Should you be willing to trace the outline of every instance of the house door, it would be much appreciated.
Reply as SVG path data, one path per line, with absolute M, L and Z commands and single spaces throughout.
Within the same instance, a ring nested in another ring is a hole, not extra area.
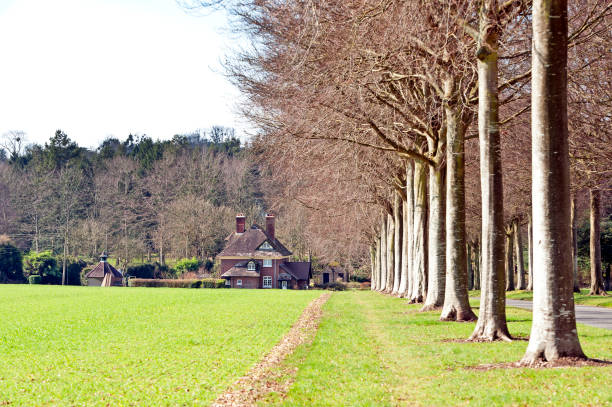
M 282 289 L 287 289 L 287 281 L 282 281 Z
M 329 273 L 324 273 L 323 276 L 323 284 L 325 284 L 329 283 Z

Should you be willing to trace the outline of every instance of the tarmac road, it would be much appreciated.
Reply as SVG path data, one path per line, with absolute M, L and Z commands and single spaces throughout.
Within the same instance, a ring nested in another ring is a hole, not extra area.
M 577 322 L 595 327 L 612 330 L 612 308 L 608 308 L 588 306 L 576 305 L 576 316 Z M 506 305 L 509 306 L 522 308 L 532 310 L 532 302 L 530 301 L 506 299 Z

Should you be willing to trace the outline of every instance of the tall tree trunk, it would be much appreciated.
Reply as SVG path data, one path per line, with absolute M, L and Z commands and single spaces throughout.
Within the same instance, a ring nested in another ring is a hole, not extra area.
M 482 235 L 480 244 L 477 243 L 474 263 L 478 269 L 476 273 L 475 289 L 481 289 L 480 309 L 478 321 L 469 339 L 474 340 L 507 340 L 511 338 L 507 327 L 505 303 L 504 238 L 503 212 L 504 208 L 501 150 L 499 127 L 498 94 L 498 18 L 496 0 L 487 0 L 482 2 L 479 18 L 479 49 L 477 53 L 478 63 L 479 99 L 478 117 L 482 218 Z
M 585 358 L 577 335 L 573 292 L 570 222 L 570 187 L 567 110 L 567 0 L 534 1 L 532 16 L 533 31 L 532 52 L 532 193 L 533 215 L 534 266 L 533 322 L 528 346 L 522 361 L 528 365 L 541 360 L 549 361 L 565 357 Z
M 466 265 L 468 273 L 468 290 L 473 290 L 474 282 L 474 277 L 472 263 L 472 247 L 470 242 L 469 241 L 466 245 L 466 259 L 467 263 Z
M 67 281 L 67 269 L 66 265 L 67 257 L 67 253 L 68 247 L 67 249 L 68 242 L 67 244 L 68 225 L 66 224 L 65 226 L 63 248 L 62 272 L 62 285 L 66 285 Z
M 377 291 L 380 289 L 381 279 L 382 268 L 381 267 L 381 260 L 382 256 L 381 251 L 381 241 L 380 237 L 376 237 L 376 269 L 375 271 L 376 275 L 375 288 Z
M 517 273 L 517 282 L 518 286 L 517 289 L 521 290 L 525 290 L 527 286 L 524 267 L 523 248 L 520 227 L 519 221 L 516 217 L 513 221 L 513 239 Z
M 505 262 L 506 284 L 506 291 L 514 291 L 515 289 L 514 271 L 513 254 L 513 238 L 512 227 L 513 226 L 509 225 L 505 232 L 506 239 L 505 242 Z
M 392 290 L 394 282 L 394 245 L 395 227 L 393 217 L 390 213 L 387 216 L 387 277 L 386 288 L 385 292 L 390 293 Z
M 409 303 L 418 303 L 423 302 L 426 294 L 426 277 L 425 272 L 427 265 L 426 238 L 427 216 L 427 198 L 426 189 L 427 177 L 425 164 L 415 161 L 414 166 L 414 195 L 413 248 L 412 275 L 412 287 L 409 299 Z
M 445 168 L 443 165 L 436 168 L 429 166 L 429 178 L 428 182 L 429 188 L 428 244 L 427 253 L 428 274 L 427 289 L 427 294 L 424 305 L 420 311 L 428 311 L 439 309 L 444 304 L 445 288 L 446 282 L 445 278 L 446 264 L 445 260 L 446 256 L 445 237 Z
M 447 130 L 446 163 L 447 172 L 446 187 L 446 282 L 443 308 L 440 319 L 444 321 L 472 321 L 477 319 L 471 308 L 469 302 L 467 283 L 466 254 L 465 247 L 466 241 L 465 218 L 465 185 L 464 174 L 465 170 L 464 161 L 465 157 L 464 146 L 464 139 L 465 125 L 461 117 L 462 113 L 456 112 L 457 107 L 448 105 L 444 107 Z M 455 85 L 449 83 L 445 85 L 448 91 L 455 92 Z
M 411 286 L 411 276 L 412 245 L 414 212 L 414 189 L 413 166 L 412 161 L 406 161 L 406 200 L 403 206 L 403 234 L 402 245 L 403 249 L 402 262 L 402 276 L 399 291 L 400 297 L 406 297 L 409 295 Z
M 480 256 L 480 248 L 479 241 L 477 238 L 474 242 L 474 249 L 472 253 L 472 261 L 474 272 L 474 290 L 481 290 L 481 279 Z M 481 303 L 480 309 L 481 307 L 481 315 L 483 307 Z
M 606 291 L 604 290 L 603 283 L 601 259 L 601 241 L 600 218 L 600 191 L 596 189 L 590 189 L 590 254 L 591 276 L 591 283 L 589 295 L 607 295 Z
M 403 226 L 403 219 L 402 214 L 403 210 L 402 201 L 402 196 L 396 191 L 394 202 L 394 246 L 393 244 L 394 252 L 394 276 L 392 294 L 397 296 L 399 293 L 399 288 L 401 281 L 402 250 Z
M 533 288 L 533 239 L 532 220 L 531 213 L 528 218 L 528 276 L 528 281 L 527 290 L 532 292 Z
M 370 282 L 371 290 L 375 290 L 375 283 L 376 257 L 376 253 L 375 244 L 372 244 L 370 247 L 371 272 Z
M 380 263 L 381 269 L 380 278 L 378 286 L 378 291 L 383 291 L 386 289 L 387 277 L 387 216 L 386 212 L 383 212 L 380 234 L 380 241 L 381 265 Z
M 578 246 L 577 242 L 578 238 L 577 233 L 576 205 L 576 197 L 574 193 L 571 198 L 571 227 L 572 239 L 573 279 L 573 292 L 579 293 L 580 291 L 578 279 Z

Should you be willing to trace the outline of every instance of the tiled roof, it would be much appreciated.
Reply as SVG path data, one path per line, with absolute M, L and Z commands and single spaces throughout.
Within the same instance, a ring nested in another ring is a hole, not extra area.
M 256 265 L 256 269 L 260 268 L 259 262 L 252 260 L 248 260 L 237 263 L 227 271 L 220 276 L 223 277 L 259 277 L 260 275 L 258 271 L 248 270 L 247 266 L 250 261 L 254 261 Z
M 311 276 L 311 267 L 310 262 L 286 262 L 282 264 L 279 267 L 291 275 L 297 280 L 308 280 Z
M 113 277 L 121 278 L 124 276 L 111 265 L 108 262 L 102 261 L 96 265 L 96 267 L 86 274 L 85 278 L 104 278 L 105 274 L 112 273 Z
M 290 256 L 291 252 L 281 243 L 276 239 L 272 239 L 262 228 L 257 225 L 253 225 L 252 227 L 241 234 L 233 233 L 228 237 L 226 246 L 218 256 L 223 257 L 229 257 L 233 256 L 240 257 L 255 257 L 259 258 L 266 257 L 277 257 Z M 272 246 L 273 250 L 256 250 L 267 240 Z

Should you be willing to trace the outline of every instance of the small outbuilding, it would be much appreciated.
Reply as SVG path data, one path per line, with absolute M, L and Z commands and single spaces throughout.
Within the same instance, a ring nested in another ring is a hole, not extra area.
M 116 269 L 110 264 L 107 261 L 108 255 L 104 251 L 100 256 L 100 261 L 96 267 L 86 274 L 87 282 L 87 286 L 100 286 L 104 287 L 113 286 L 123 286 L 123 276 L 121 272 Z

